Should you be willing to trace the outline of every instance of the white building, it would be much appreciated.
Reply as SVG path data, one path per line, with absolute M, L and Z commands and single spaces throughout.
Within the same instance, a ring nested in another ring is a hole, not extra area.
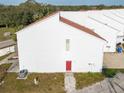
M 124 13 L 124 9 L 114 9 L 112 10 L 103 10 L 81 11 L 65 11 L 56 13 L 44 19 L 34 23 L 25 28 L 18 32 L 17 31 L 18 48 L 19 54 L 20 70 L 23 69 L 28 69 L 30 73 L 31 72 L 64 72 L 68 71 L 77 72 L 100 72 L 102 68 L 103 60 L 103 52 L 115 52 L 116 50 L 116 44 L 120 42 L 123 43 L 124 35 L 124 16 L 123 18 Z
M 16 42 L 12 40 L 8 40 L 0 42 L 0 56 L 3 56 L 7 54 L 15 52 L 15 48 Z
M 44 73 L 44 72 L 48 73 L 53 72 L 65 72 L 69 71 L 74 72 L 101 72 L 103 63 L 103 48 L 106 41 L 105 39 L 93 31 L 93 30 L 86 27 L 82 24 L 81 25 L 78 23 L 74 21 L 67 18 L 61 13 L 63 12 L 58 12 L 54 14 L 39 21 L 32 24 L 18 32 L 17 33 L 18 50 L 19 60 L 19 64 L 20 70 L 25 69 L 26 69 L 30 72 L 40 72 Z
M 91 29 L 95 32 L 101 36 L 105 39 L 107 40 L 107 42 L 104 46 L 104 52 L 115 52 L 116 50 L 116 44 L 120 42 L 123 43 L 124 35 L 124 18 L 123 20 L 121 16 L 121 18 L 115 15 L 114 13 L 118 11 L 121 11 L 122 14 L 124 11 L 123 9 L 115 9 L 113 10 L 96 10 L 84 11 L 80 11 L 76 12 L 78 11 L 61 12 L 61 15 L 68 19 L 81 25 L 83 25 Z

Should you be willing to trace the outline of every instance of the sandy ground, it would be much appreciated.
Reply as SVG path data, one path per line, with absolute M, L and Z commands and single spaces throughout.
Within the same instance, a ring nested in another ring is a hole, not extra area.
M 119 53 L 121 54 L 117 53 L 104 53 L 104 67 L 107 68 L 115 68 L 122 69 L 123 68 L 124 70 L 124 53 Z

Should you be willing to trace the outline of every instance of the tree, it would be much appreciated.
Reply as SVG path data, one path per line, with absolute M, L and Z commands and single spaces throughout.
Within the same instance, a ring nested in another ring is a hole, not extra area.
M 28 11 L 24 11 L 23 13 L 22 20 L 21 21 L 23 25 L 27 25 L 31 23 L 32 21 L 33 23 L 33 13 L 32 13 Z

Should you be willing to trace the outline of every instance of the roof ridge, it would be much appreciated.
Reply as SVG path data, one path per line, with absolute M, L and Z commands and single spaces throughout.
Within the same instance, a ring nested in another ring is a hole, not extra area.
M 80 30 L 82 30 L 82 31 L 94 36 L 103 40 L 106 41 L 104 38 L 99 35 L 89 28 L 74 22 L 61 16 L 59 16 L 59 20 L 64 23 L 76 28 Z

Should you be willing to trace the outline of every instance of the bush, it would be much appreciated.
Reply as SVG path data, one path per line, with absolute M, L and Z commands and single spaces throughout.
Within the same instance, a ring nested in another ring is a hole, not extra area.
M 102 72 L 103 72 L 103 74 L 107 77 L 113 77 L 119 72 L 120 72 L 124 73 L 124 69 L 106 69 L 104 68 Z
M 12 65 L 10 64 L 2 64 L 4 65 L 0 65 L 0 82 L 3 81 L 3 80 L 7 73 L 8 68 Z

